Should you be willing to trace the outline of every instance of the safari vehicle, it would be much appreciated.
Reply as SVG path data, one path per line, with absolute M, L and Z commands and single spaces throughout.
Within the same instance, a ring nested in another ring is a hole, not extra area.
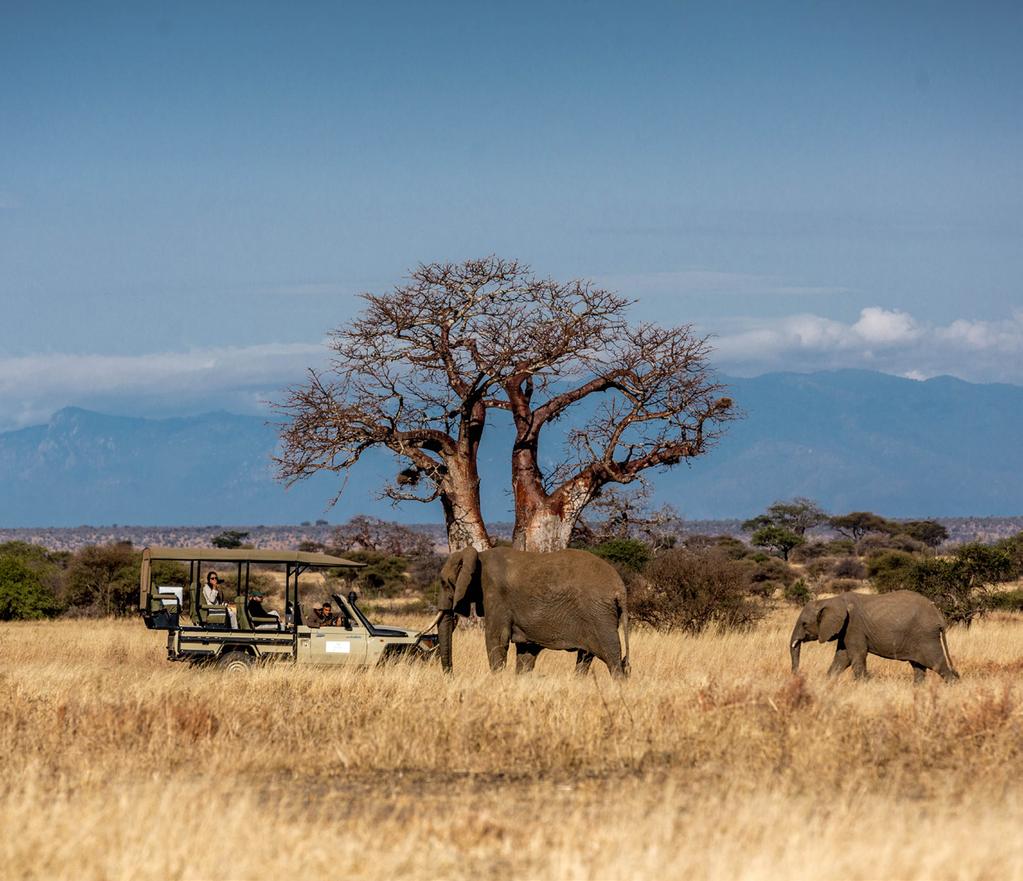
M 167 659 L 243 671 L 259 662 L 286 661 L 300 664 L 366 666 L 401 655 L 424 660 L 434 656 L 438 638 L 405 628 L 373 625 L 358 606 L 356 592 L 332 594 L 338 621 L 336 626 L 311 627 L 303 618 L 301 576 L 311 570 L 345 569 L 354 571 L 363 564 L 321 553 L 271 550 L 151 547 L 143 549 L 139 593 L 139 608 L 148 629 L 167 630 Z M 249 603 L 253 569 L 284 568 L 284 615 L 257 618 L 250 614 Z M 234 603 L 207 604 L 203 596 L 204 572 L 210 569 L 222 571 L 236 569 L 237 596 Z M 315 603 L 323 596 L 323 587 L 316 585 Z

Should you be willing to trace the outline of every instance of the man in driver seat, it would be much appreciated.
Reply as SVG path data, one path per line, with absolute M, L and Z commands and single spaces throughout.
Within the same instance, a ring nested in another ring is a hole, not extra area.
M 310 627 L 338 626 L 338 616 L 332 613 L 330 603 L 326 601 L 320 607 L 314 608 L 313 613 L 312 620 L 308 623 Z

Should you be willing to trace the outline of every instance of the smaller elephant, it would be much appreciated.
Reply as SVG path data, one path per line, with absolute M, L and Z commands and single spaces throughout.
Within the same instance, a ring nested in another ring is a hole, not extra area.
M 808 603 L 801 611 L 790 638 L 790 649 L 793 673 L 798 672 L 801 643 L 816 639 L 820 642 L 837 641 L 836 651 L 828 676 L 838 675 L 851 665 L 856 679 L 866 676 L 867 653 L 890 659 L 908 661 L 914 670 L 914 682 L 922 681 L 928 668 L 933 670 L 949 683 L 960 677 L 952 666 L 945 634 L 946 626 L 943 616 L 932 602 L 917 592 L 903 590 L 877 595 L 849 592 L 827 599 Z

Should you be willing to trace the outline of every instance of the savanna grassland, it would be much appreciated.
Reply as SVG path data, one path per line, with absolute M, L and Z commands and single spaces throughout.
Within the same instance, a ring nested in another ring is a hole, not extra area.
M 568 654 L 545 653 L 531 678 L 487 672 L 479 630 L 456 630 L 454 676 L 445 678 L 436 666 L 395 666 L 364 671 L 264 668 L 244 676 L 166 662 L 163 633 L 146 631 L 137 620 L 0 625 L 0 875 L 13 878 L 433 878 L 988 879 L 1023 878 L 1023 618 L 997 614 L 949 635 L 951 654 L 964 679 L 950 688 L 933 675 L 914 688 L 909 665 L 870 659 L 871 681 L 824 681 L 832 647 L 807 645 L 802 679 L 789 676 L 786 640 L 795 612 L 785 610 L 762 622 L 754 632 L 685 636 L 633 631 L 633 677 L 619 686 L 605 672 L 576 679 Z

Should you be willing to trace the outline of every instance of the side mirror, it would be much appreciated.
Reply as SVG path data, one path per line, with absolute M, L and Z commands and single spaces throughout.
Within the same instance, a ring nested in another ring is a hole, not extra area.
M 350 603 L 354 604 L 358 600 L 358 595 L 356 591 L 353 590 L 348 593 L 347 598 Z

